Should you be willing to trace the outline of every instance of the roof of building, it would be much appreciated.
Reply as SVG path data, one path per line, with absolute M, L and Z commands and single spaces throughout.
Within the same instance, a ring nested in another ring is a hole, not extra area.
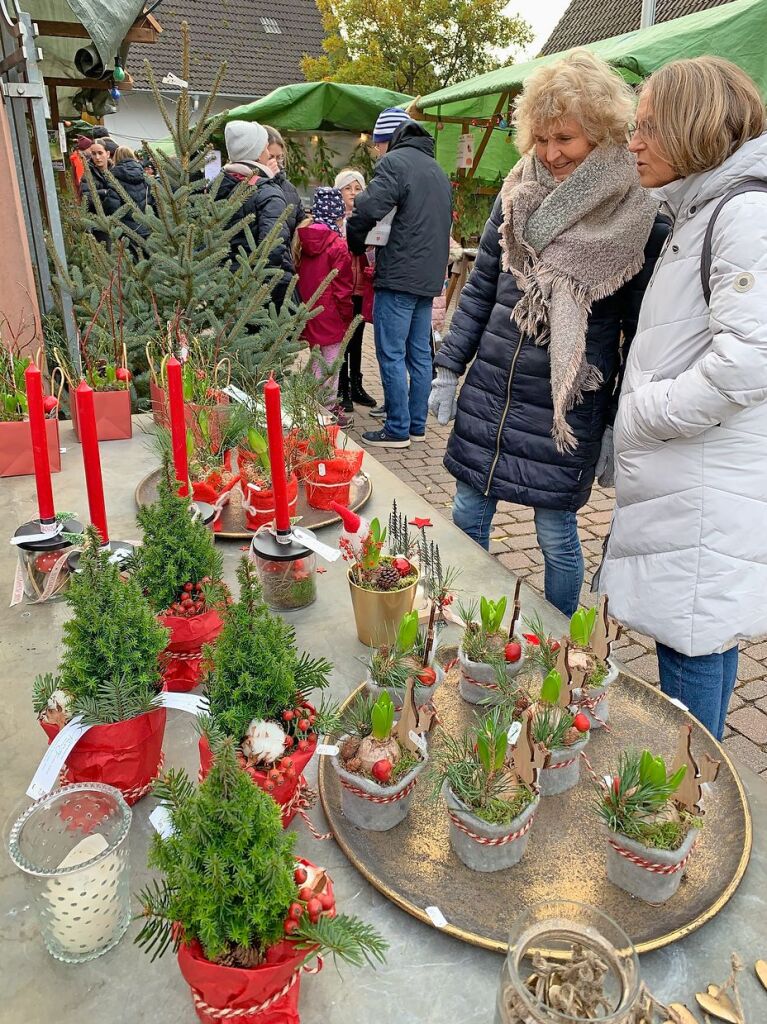
M 578 46 L 630 32 L 640 28 L 642 0 L 572 0 L 553 32 L 541 50 L 541 55 L 556 53 Z M 656 0 L 656 24 L 722 5 L 730 0 Z
M 324 34 L 320 15 L 314 0 L 202 0 L 166 0 L 156 11 L 163 30 L 157 42 L 150 47 L 134 48 L 129 64 L 137 89 L 149 88 L 143 61 L 148 59 L 159 82 L 169 71 L 181 77 L 181 25 L 184 20 L 189 24 L 192 45 L 191 90 L 203 92 L 209 91 L 221 64 L 227 62 L 227 70 L 220 89 L 220 95 L 253 99 L 265 95 L 276 87 L 305 80 L 299 64 L 304 54 L 319 55 Z

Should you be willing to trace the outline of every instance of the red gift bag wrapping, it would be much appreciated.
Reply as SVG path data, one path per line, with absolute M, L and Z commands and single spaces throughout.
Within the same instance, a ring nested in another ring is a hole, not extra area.
M 215 471 L 207 476 L 203 481 L 192 481 L 192 495 L 194 500 L 207 503 L 213 506 L 218 510 L 214 519 L 212 528 L 214 533 L 221 532 L 222 527 L 221 518 L 221 511 L 228 502 L 230 493 L 239 482 L 240 476 L 233 476 L 226 484 L 221 472 Z M 231 472 L 231 452 L 226 452 L 224 459 L 224 468 L 227 472 Z
M 161 614 L 157 616 L 159 623 L 170 630 L 170 640 L 161 657 L 164 666 L 163 677 L 164 684 L 169 692 L 187 692 L 193 689 L 199 684 L 202 673 L 202 646 L 213 642 L 219 635 L 223 627 L 223 621 L 217 611 L 211 610 L 190 618 L 169 614 Z
M 248 530 L 254 531 L 273 522 L 275 514 L 274 496 L 272 489 L 258 489 L 256 485 L 246 482 L 243 478 L 241 485 L 243 496 L 243 502 L 242 506 L 245 517 L 245 525 Z M 298 495 L 298 481 L 295 474 L 291 474 L 287 481 L 288 510 L 291 517 L 296 515 Z
M 333 458 L 315 460 L 307 466 L 304 478 L 307 502 L 311 508 L 330 511 L 332 501 L 348 506 L 350 499 L 350 489 L 351 481 L 360 471 L 364 452 L 336 449 Z
M 132 438 L 131 397 L 129 389 L 122 389 L 113 391 L 94 391 L 93 398 L 96 423 L 97 440 L 102 441 Z M 75 401 L 71 400 L 71 414 L 73 427 L 77 440 L 80 441 L 80 436 Z
M 149 784 L 159 774 L 166 719 L 166 708 L 157 709 L 121 722 L 92 726 L 80 739 L 68 756 L 66 762 L 67 782 L 72 783 L 98 782 L 120 789 L 129 806 L 135 804 L 148 790 Z M 40 721 L 50 744 L 59 732 L 59 726 Z
M 0 477 L 8 477 L 34 474 L 34 463 L 29 420 L 18 422 L 0 422 Z M 58 418 L 46 418 L 46 438 L 51 473 L 61 471 L 61 459 Z
M 291 757 L 296 771 L 296 777 L 292 780 L 287 779 L 273 790 L 270 795 L 283 809 L 289 805 L 295 794 L 299 784 L 304 785 L 305 781 L 302 773 L 314 754 L 317 744 L 317 734 L 312 734 L 308 739 L 308 748 L 304 751 L 298 751 L 294 748 L 284 752 Z M 206 777 L 212 766 L 213 756 L 205 736 L 201 736 L 199 743 L 200 767 L 200 781 Z M 267 781 L 268 770 L 255 768 L 247 765 L 240 754 L 242 767 L 247 772 L 260 788 L 264 788 Z M 283 811 L 283 827 L 287 827 L 295 816 L 298 808 L 293 808 L 288 811 Z

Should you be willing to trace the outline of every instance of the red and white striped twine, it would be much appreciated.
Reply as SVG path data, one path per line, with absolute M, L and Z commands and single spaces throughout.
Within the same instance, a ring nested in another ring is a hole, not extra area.
M 268 1010 L 288 994 L 300 977 L 301 969 L 294 971 L 283 987 L 262 1003 L 242 1008 L 219 1008 L 213 1007 L 206 1003 L 195 989 L 192 989 L 192 996 L 196 1009 L 217 1020 L 229 1020 L 258 1015 Z M 317 963 L 314 967 L 303 966 L 303 972 L 309 974 L 317 974 L 322 968 L 323 962 L 321 957 L 317 957 Z
M 569 767 L 577 761 L 577 756 L 565 761 L 547 765 L 545 765 L 544 770 L 554 770 Z
M 682 860 L 674 864 L 664 865 L 653 862 L 635 854 L 623 847 L 615 841 L 608 837 L 608 843 L 620 856 L 650 872 L 662 875 L 669 875 L 674 874 L 682 870 L 686 865 L 693 853 L 697 842 L 693 844 L 690 850 Z
M 462 670 L 462 676 L 465 681 L 484 689 L 495 690 L 499 689 L 498 685 L 494 683 L 487 683 L 479 681 L 468 675 Z
M 594 698 L 585 697 L 573 702 L 574 706 L 578 708 L 582 708 L 589 712 L 592 718 L 596 721 L 608 732 L 612 731 L 607 722 L 602 719 L 595 709 L 607 696 L 607 692 L 605 689 L 598 697 Z
M 163 658 L 169 662 L 172 661 L 182 661 L 201 660 L 203 656 L 201 647 L 197 652 L 175 652 L 167 651 L 163 652 Z
M 342 786 L 357 796 L 370 802 L 377 804 L 388 804 L 396 802 L 402 799 L 411 793 L 417 782 L 416 778 L 412 779 L 405 787 L 393 795 L 385 796 L 375 796 L 356 786 L 339 776 L 339 780 Z
M 521 829 L 513 833 L 496 838 L 489 838 L 480 836 L 472 831 L 451 811 L 449 811 L 449 817 L 453 824 L 462 832 L 479 844 L 494 847 L 505 845 L 514 841 L 520 838 L 526 834 L 532 826 L 535 816 L 536 815 L 532 815 Z
M 314 803 L 317 795 L 315 791 L 310 788 L 304 776 L 301 775 L 296 790 L 288 803 L 283 808 L 283 814 L 287 815 L 295 811 L 303 820 L 310 832 L 316 840 L 321 841 L 332 839 L 333 833 L 320 833 L 316 828 L 306 812 Z
M 160 758 L 157 769 L 157 774 L 148 781 L 145 785 L 125 790 L 119 789 L 126 801 L 130 801 L 137 802 L 146 795 L 151 792 L 157 780 L 162 773 L 165 761 L 165 757 L 164 752 L 161 752 Z M 59 779 L 59 786 L 62 787 L 70 784 L 70 778 L 65 767 L 60 774 Z

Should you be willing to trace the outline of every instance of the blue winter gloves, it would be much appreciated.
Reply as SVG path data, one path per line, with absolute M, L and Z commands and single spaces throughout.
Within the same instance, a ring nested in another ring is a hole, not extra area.
M 432 387 L 428 402 L 429 412 L 436 417 L 439 425 L 445 425 L 455 418 L 457 407 L 457 399 L 456 395 L 459 377 L 455 372 L 443 367 L 437 367 L 436 376 L 432 383 Z

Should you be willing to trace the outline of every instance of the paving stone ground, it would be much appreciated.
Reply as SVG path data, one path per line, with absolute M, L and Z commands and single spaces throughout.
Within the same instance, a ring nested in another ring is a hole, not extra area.
M 729 754 L 767 778 L 767 637 L 741 647 L 738 683 L 730 705 L 724 744 Z M 449 519 L 455 481 L 441 463 L 451 428 L 439 426 L 430 416 L 425 443 L 413 443 L 405 450 L 373 449 L 374 456 Z M 490 552 L 504 565 L 538 591 L 543 593 L 543 559 L 537 545 L 532 509 L 501 501 L 493 523 Z M 615 492 L 595 486 L 588 503 L 579 513 L 579 529 L 586 566 L 586 580 L 582 594 L 582 603 L 591 604 L 590 580 L 601 559 L 603 540 L 608 532 Z M 648 637 L 629 630 L 617 644 L 621 660 L 642 678 L 657 684 L 658 670 L 654 642 Z M 372 330 L 367 328 L 363 354 L 364 386 L 379 401 L 382 393 L 373 347 Z M 372 418 L 359 405 L 355 410 L 355 423 L 350 433 L 358 442 L 363 431 L 380 428 L 381 421 Z

